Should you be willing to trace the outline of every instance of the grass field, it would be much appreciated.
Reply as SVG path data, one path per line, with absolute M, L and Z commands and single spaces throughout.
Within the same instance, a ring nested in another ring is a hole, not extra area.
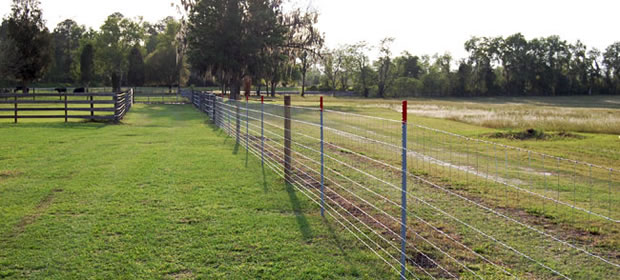
M 620 160 L 620 96 L 575 96 L 571 97 L 476 98 L 458 99 L 409 99 L 409 113 L 410 123 L 418 124 L 470 137 L 490 140 L 495 142 L 542 152 L 553 155 L 573 159 L 577 159 L 610 167 L 618 167 Z M 399 113 L 401 100 L 337 98 L 326 97 L 325 102 L 326 108 L 341 111 L 381 117 L 396 120 L 400 119 Z M 583 139 L 565 139 L 546 141 L 539 141 L 535 139 L 524 141 L 505 139 L 487 138 L 490 133 L 512 131 L 522 131 L 531 128 L 538 129 L 547 132 L 556 132 L 565 131 L 584 136 Z M 309 96 L 305 98 L 297 97 L 293 98 L 293 105 L 318 107 L 318 96 Z M 277 104 L 283 104 L 279 97 L 271 101 Z
M 417 156 L 410 156 L 410 171 L 450 190 L 491 207 L 526 224 L 534 226 L 597 254 L 609 257 L 612 261 L 617 259 L 619 226 L 613 222 L 595 219 L 584 213 L 579 214 L 569 207 L 558 207 L 499 184 L 490 183 L 482 176 L 475 178 L 471 174 L 432 164 L 427 158 L 423 161 Z M 578 257 L 553 241 L 535 234 L 519 225 L 512 224 L 451 197 L 447 197 L 435 188 L 413 182 L 414 188 L 413 195 L 420 197 L 477 227 L 498 236 L 510 244 L 576 279 L 613 279 L 614 269 L 583 256 Z M 576 179 L 571 173 L 557 172 L 554 161 L 543 163 L 543 173 L 527 169 L 527 154 L 511 152 L 509 162 L 504 166 L 504 150 L 500 147 L 499 177 L 516 179 L 529 190 L 576 205 L 616 217 L 618 212 L 617 178 L 609 180 L 604 168 L 602 174 L 588 175 L 587 169 L 577 168 L 576 172 L 587 179 Z M 410 124 L 419 124 L 460 134 L 529 149 L 538 152 L 613 167 L 618 165 L 618 140 L 616 135 L 574 132 L 579 138 L 557 138 L 545 140 L 516 140 L 486 137 L 487 135 L 509 130 L 501 130 L 474 125 L 459 121 L 417 116 L 410 112 Z M 340 132 L 327 131 L 326 142 L 396 166 L 400 165 L 400 156 L 390 148 L 358 138 L 346 136 L 342 131 L 399 145 L 401 124 L 327 111 L 326 116 L 327 126 Z M 356 184 L 340 180 L 335 172 L 343 174 L 394 201 L 399 201 L 400 193 L 361 174 L 356 168 L 397 185 L 400 178 L 371 162 L 339 148 L 329 150 L 329 156 L 348 163 L 354 169 L 332 161 L 326 166 L 337 169 L 327 175 L 361 196 L 358 202 L 369 209 L 363 200 L 377 202 L 393 216 L 398 217 L 398 210 L 382 204 Z M 497 166 L 489 146 L 473 146 L 453 137 L 449 138 L 412 128 L 409 135 L 410 151 L 425 151 L 426 155 L 444 160 L 453 152 L 447 153 L 449 143 L 458 158 L 457 164 L 467 165 L 478 170 L 478 160 L 485 173 L 490 164 Z M 492 258 L 518 271 L 532 273 L 518 276 L 527 279 L 555 279 L 536 266 L 529 266 L 527 261 L 516 259 L 484 238 L 477 240 L 459 224 L 439 217 L 436 210 L 419 205 L 411 211 L 456 236 Z M 318 128 L 309 124 L 318 122 L 318 112 L 296 109 L 293 118 L 304 122 L 293 121 L 294 149 L 314 159 L 297 159 L 301 174 L 317 168 L 318 155 L 306 147 L 318 150 Z M 397 111 L 400 101 L 388 100 L 333 99 L 327 98 L 326 108 L 398 120 L 401 114 Z M 449 243 L 436 236 L 412 219 L 412 227 L 431 240 L 439 244 Z M 294 106 L 318 107 L 318 97 L 297 98 L 292 101 Z M 281 135 L 283 131 L 280 117 L 269 117 L 269 128 Z M 490 273 L 490 280 L 503 277 L 482 267 L 485 273 Z M 450 254 L 461 255 L 455 246 L 447 246 Z M 282 104 L 282 99 L 268 100 L 269 104 Z M 282 141 L 276 136 L 270 136 L 269 143 Z M 417 104 L 426 100 L 409 100 L 410 104 Z M 269 108 L 280 115 L 282 108 Z M 255 130 L 250 140 L 261 134 Z M 533 166 L 542 167 L 538 158 Z M 570 163 L 567 171 L 573 172 Z M 257 122 L 252 127 L 261 127 Z M 255 114 L 253 120 L 261 118 Z M 595 184 L 590 178 L 597 178 Z M 347 199 L 356 199 L 350 195 Z
M 136 106 L 121 125 L 28 121 L 19 125 L 1 124 L 0 160 L 0 276 L 42 278 L 227 278 L 232 279 L 277 278 L 347 278 L 388 279 L 396 277 L 376 256 L 330 220 L 321 219 L 315 206 L 268 170 L 260 169 L 260 163 L 221 131 L 207 124 L 206 119 L 188 106 Z M 620 141 L 614 131 L 620 99 L 616 97 L 560 98 L 410 100 L 410 122 L 463 135 L 616 168 L 620 160 Z M 504 188 L 494 189 L 494 185 L 447 174 L 448 170 L 429 166 L 428 171 L 413 160 L 410 171 L 461 194 L 532 223 L 613 260 L 618 259 L 618 226 L 595 228 L 600 223 L 586 216 L 575 216 L 571 210 L 538 209 L 537 201 L 523 197 L 511 200 Z M 415 184 L 412 194 L 427 200 L 482 230 L 490 232 L 517 248 L 578 279 L 613 279 L 614 271 L 598 262 L 578 256 L 566 248 L 451 197 L 443 196 L 435 188 Z M 438 227 L 525 279 L 556 278 L 518 257 L 420 204 L 410 210 Z M 326 108 L 399 120 L 399 100 L 326 98 Z M 506 278 L 502 273 L 475 261 L 469 253 L 412 219 L 411 227 L 458 258 L 467 260 L 469 267 L 484 274 L 487 279 Z M 329 141 L 397 166 L 398 156 L 382 153 L 382 149 L 338 135 L 328 135 Z M 499 132 L 520 131 L 529 127 L 547 132 L 568 131 L 581 137 L 519 140 L 488 137 Z M 331 155 L 378 176 L 385 176 L 385 171 L 348 153 L 332 149 Z M 431 154 L 441 150 L 443 138 L 413 130 L 410 134 L 412 149 L 421 149 L 416 140 L 436 142 Z M 361 124 L 358 118 L 345 116 L 338 120 L 336 128 L 348 131 Z M 294 98 L 292 105 L 318 107 L 318 97 Z M 399 132 L 397 122 L 395 128 L 378 126 L 373 129 L 398 140 Z M 399 193 L 365 181 L 366 186 L 396 199 Z M 299 125 L 293 129 L 317 137 L 315 129 Z M 338 170 L 364 183 L 364 178 L 346 170 Z M 417 239 L 414 243 L 428 252 L 433 250 Z M 327 121 L 336 121 L 335 115 L 327 112 Z M 617 209 L 605 203 L 600 210 Z M 280 97 L 267 102 L 281 105 Z M 606 202 L 607 192 L 605 187 L 600 195 Z M 452 142 L 455 148 L 465 148 L 462 143 Z M 588 203 L 585 192 L 578 197 Z M 478 122 L 485 115 L 490 122 Z M 448 262 L 439 254 L 432 257 Z M 564 112 L 574 117 L 563 118 Z
M 212 279 L 358 279 L 390 279 L 396 276 L 368 251 L 330 222 L 321 218 L 315 206 L 270 172 L 263 171 L 259 161 L 249 156 L 229 138 L 206 123 L 205 118 L 189 106 L 154 106 L 136 105 L 120 126 L 94 123 L 61 123 L 57 121 L 29 121 L 17 125 L 0 123 L 0 250 L 0 278 L 57 279 L 112 278 L 175 279 L 195 278 Z

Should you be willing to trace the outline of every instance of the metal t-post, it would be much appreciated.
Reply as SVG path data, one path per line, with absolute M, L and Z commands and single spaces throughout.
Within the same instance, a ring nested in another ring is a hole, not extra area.
M 289 183 L 292 182 L 291 177 L 292 173 L 291 162 L 291 120 L 291 96 L 285 96 L 284 99 L 285 106 L 284 107 L 284 122 L 285 132 L 284 130 L 285 135 L 284 139 L 285 145 L 284 149 L 285 161 L 285 181 Z
M 238 144 L 240 143 L 240 108 L 239 103 L 241 103 L 237 100 L 234 100 L 236 111 L 236 116 L 235 114 L 236 121 L 236 125 L 235 129 L 237 145 Z
M 246 94 L 246 152 L 248 152 L 249 148 L 249 95 Z
M 321 216 L 324 217 L 325 204 L 324 195 L 324 109 L 323 98 L 321 95 L 320 100 L 320 140 L 321 162 L 321 186 L 320 190 L 321 194 Z
M 401 215 L 401 257 L 400 261 L 401 265 L 401 269 L 400 280 L 406 280 L 406 239 L 407 229 L 406 225 L 407 221 L 407 101 L 403 101 L 402 106 L 402 174 L 402 185 L 401 202 L 402 206 Z
M 265 97 L 261 96 L 261 162 L 264 167 L 264 98 Z

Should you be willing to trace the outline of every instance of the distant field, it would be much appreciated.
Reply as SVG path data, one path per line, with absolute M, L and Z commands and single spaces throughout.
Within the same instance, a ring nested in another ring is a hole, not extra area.
M 561 131 L 595 133 L 620 134 L 620 96 L 573 96 L 569 97 L 526 97 L 443 99 L 410 99 L 408 112 L 417 116 L 450 120 L 491 128 L 502 129 L 524 129 L 533 128 L 554 131 Z M 353 99 L 338 99 L 330 104 L 334 106 L 350 106 L 359 111 L 384 108 L 396 111 L 400 109 L 399 100 Z
M 409 99 L 409 116 L 412 123 L 418 124 L 462 135 L 534 150 L 566 158 L 578 159 L 610 167 L 617 167 L 620 161 L 620 96 L 577 96 L 575 97 L 527 97 L 443 99 Z M 390 99 L 325 98 L 325 108 L 398 120 L 400 116 L 401 100 Z M 582 139 L 556 139 L 545 141 L 533 139 L 524 141 L 505 139 L 487 138 L 490 133 L 512 131 L 522 131 L 531 128 L 552 132 L 564 131 L 586 136 Z M 292 105 L 318 107 L 318 96 L 310 96 L 303 98 L 295 96 Z M 280 96 L 269 102 L 282 103 Z

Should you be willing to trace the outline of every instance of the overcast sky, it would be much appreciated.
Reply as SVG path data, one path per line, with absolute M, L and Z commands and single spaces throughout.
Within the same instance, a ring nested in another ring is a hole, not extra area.
M 405 50 L 417 55 L 450 52 L 456 59 L 467 56 L 462 44 L 472 36 L 505 36 L 521 31 L 528 39 L 556 34 L 571 42 L 581 39 L 588 46 L 603 49 L 615 41 L 620 41 L 620 18 L 617 14 L 620 9 L 620 1 L 616 0 L 421 0 L 303 0 L 301 6 L 310 1 L 320 13 L 319 27 L 326 34 L 328 46 L 333 47 L 343 44 L 364 40 L 376 45 L 381 39 L 387 36 L 396 38 L 393 48 L 395 55 Z M 156 21 L 170 15 L 176 15 L 176 11 L 169 5 L 174 0 L 41 0 L 44 16 L 50 29 L 65 18 L 71 18 L 82 24 L 95 28 L 99 27 L 109 14 L 118 11 L 129 17 L 143 16 L 146 21 Z M 0 0 L 0 14 L 5 17 L 10 11 L 11 0 Z

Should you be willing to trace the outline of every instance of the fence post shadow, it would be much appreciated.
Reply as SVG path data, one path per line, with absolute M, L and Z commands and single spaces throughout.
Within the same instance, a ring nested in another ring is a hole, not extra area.
M 295 215 L 299 228 L 304 240 L 308 243 L 312 242 L 313 236 L 312 230 L 301 208 L 300 202 L 295 191 L 295 187 L 290 183 L 286 182 L 285 184 L 286 188 L 291 204 L 292 209 Z
M 358 270 L 356 266 L 351 262 L 349 254 L 347 253 L 342 244 L 344 244 L 338 235 L 338 234 L 334 229 L 332 225 L 325 215 L 322 218 L 323 222 L 327 228 L 331 239 L 333 240 L 340 251 L 340 252 L 344 258 L 344 259 L 352 270 L 352 271 L 357 272 Z
M 263 183 L 263 189 L 266 194 L 269 190 L 268 185 L 266 179 L 266 175 L 264 165 L 260 168 L 262 169 Z

